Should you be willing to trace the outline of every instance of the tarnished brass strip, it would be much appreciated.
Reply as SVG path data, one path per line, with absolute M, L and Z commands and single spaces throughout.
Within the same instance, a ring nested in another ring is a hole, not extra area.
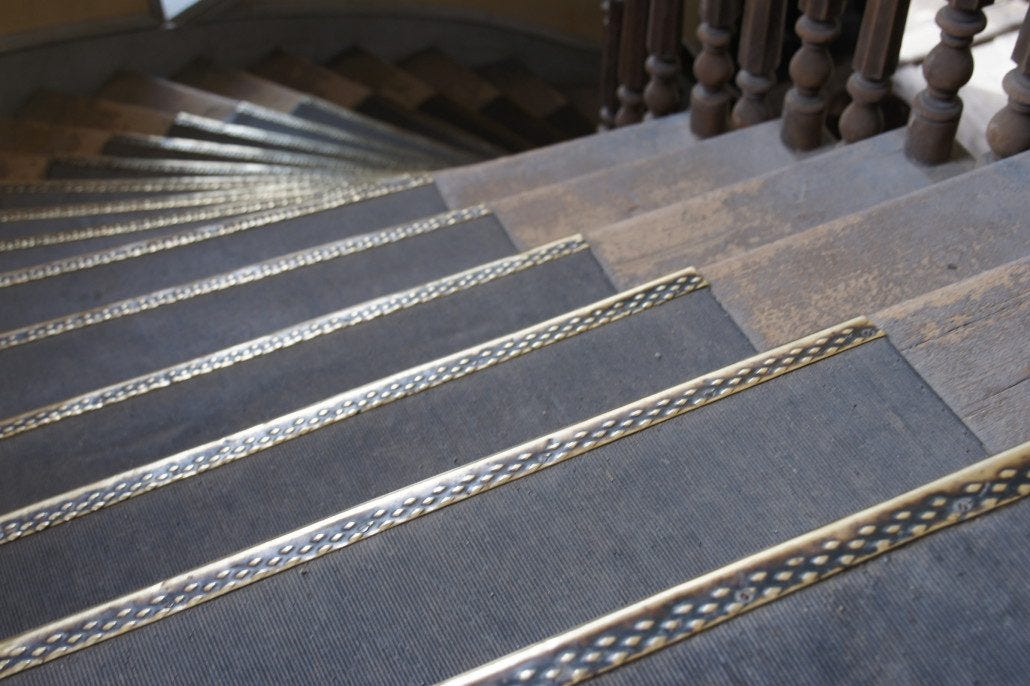
M 311 193 L 326 187 L 313 184 L 268 185 L 252 182 L 251 186 L 168 196 L 146 197 L 120 200 L 0 210 L 0 222 L 29 221 L 123 213 L 206 206 L 249 199 L 260 196 L 264 199 L 270 194 L 295 194 L 305 192 Z
M 750 358 L 623 407 L 373 499 L 308 526 L 76 614 L 29 631 L 0 643 L 0 677 L 5 677 L 162 619 L 297 565 L 343 549 L 369 537 L 588 452 L 600 446 L 878 338 L 883 334 L 866 319 L 856 319 Z M 282 436 L 306 432 L 310 409 L 283 418 L 276 426 L 263 425 L 263 434 L 238 433 L 232 439 L 245 441 L 238 449 L 244 453 L 247 439 L 266 444 L 281 440 Z M 320 407 L 313 420 L 319 424 L 332 415 L 354 414 L 365 400 L 355 397 L 340 404 Z M 426 377 L 403 381 L 383 392 L 392 394 L 409 385 L 413 388 L 427 381 Z M 443 376 L 461 372 L 441 365 L 433 374 Z M 204 469 L 203 461 L 196 461 L 191 469 Z M 125 484 L 125 488 L 144 488 L 144 484 Z M 236 449 L 229 445 L 225 455 Z M 487 357 L 500 353 L 490 350 Z
M 6 349 L 164 306 L 261 280 L 294 270 L 310 266 L 458 224 L 488 213 L 482 206 L 474 206 L 382 230 L 356 236 L 274 258 L 210 277 L 156 291 L 6 332 L 0 334 L 0 350 Z
M 80 193 L 116 193 L 121 192 L 164 193 L 213 191 L 239 188 L 253 185 L 255 181 L 252 175 L 216 177 L 204 176 L 181 176 L 110 179 L 54 179 L 29 182 L 13 182 L 0 180 L 0 195 L 9 195 L 51 193 L 75 194 Z M 319 174 L 306 174 L 301 173 L 284 178 L 272 177 L 260 180 L 261 185 L 290 186 L 301 184 L 327 185 L 336 182 Z
M 343 173 L 328 169 L 318 169 L 310 167 L 294 167 L 242 162 L 219 162 L 195 160 L 157 159 L 101 156 L 90 157 L 70 156 L 53 156 L 52 161 L 70 166 L 87 169 L 120 170 L 146 172 L 157 172 L 170 175 L 202 175 L 235 176 L 244 174 L 259 175 L 314 175 L 352 177 L 350 173 Z M 360 178 L 373 178 L 387 174 L 384 170 L 371 169 L 361 172 Z
M 481 684 L 564 684 L 580 682 L 640 658 L 763 605 L 824 580 L 934 532 L 984 514 L 1030 495 L 1030 442 L 953 473 L 921 487 L 675 587 L 565 633 L 553 637 L 444 682 L 451 686 L 469 686 Z
M 233 216 L 256 213 L 281 207 L 296 206 L 318 193 L 318 189 L 300 189 L 290 192 L 275 192 L 257 193 L 258 197 L 265 196 L 262 200 L 237 201 L 167 214 L 162 214 L 140 219 L 99 225 L 81 229 L 25 236 L 0 241 L 0 252 L 8 252 L 111 236 L 140 233 L 168 226 L 227 218 Z
M 231 221 L 192 228 L 168 235 L 129 243 L 103 250 L 60 259 L 41 264 L 0 273 L 0 289 L 144 256 L 233 234 L 282 221 L 319 212 L 421 185 L 424 180 L 416 177 L 407 177 L 387 183 L 341 187 L 339 191 L 321 194 L 317 199 L 300 204 L 288 197 L 273 201 L 271 210 Z
M 227 143 L 185 138 L 123 133 L 112 137 L 110 142 L 128 144 L 156 151 L 216 156 L 225 160 L 302 167 L 325 167 L 347 172 L 356 172 L 366 167 L 334 157 Z
M 640 312 L 707 285 L 692 269 L 595 304 L 571 313 L 340 394 L 244 432 L 204 444 L 0 516 L 0 545 L 7 543 L 211 469 L 235 462 L 278 444 L 405 397 L 425 391 Z M 366 302 L 236 346 L 4 421 L 0 426 L 0 437 L 5 438 L 253 359 L 328 334 L 462 291 L 588 249 L 581 237 L 575 236 L 518 255 L 507 257 L 412 289 Z M 286 431 L 304 416 L 301 431 Z

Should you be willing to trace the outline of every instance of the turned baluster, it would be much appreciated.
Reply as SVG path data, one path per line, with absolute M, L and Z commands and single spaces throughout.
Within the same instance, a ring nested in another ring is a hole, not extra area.
M 793 85 L 786 95 L 783 110 L 782 139 L 788 147 L 798 150 L 811 150 L 821 145 L 827 103 L 821 92 L 832 73 L 834 63 L 827 47 L 840 33 L 839 19 L 843 4 L 842 0 L 803 0 L 799 5 L 803 13 L 795 25 L 796 34 L 802 39 L 802 45 L 791 59 L 789 70 Z
M 680 109 L 681 97 L 678 80 L 680 72 L 679 54 L 681 35 L 681 16 L 682 0 L 652 0 L 648 27 L 647 46 L 649 53 L 645 64 L 650 80 L 644 90 L 644 99 L 649 113 L 656 117 L 663 116 Z
M 1003 81 L 1003 86 L 1008 96 L 1008 104 L 990 120 L 987 130 L 987 139 L 992 152 L 1000 159 L 1030 149 L 1030 11 L 1029 9 L 1018 37 L 1012 56 L 1016 68 L 1007 73 Z
M 702 139 L 725 132 L 728 128 L 732 95 L 726 87 L 734 73 L 734 64 L 728 49 L 732 38 L 732 29 L 739 13 L 739 3 L 735 0 L 701 0 L 699 13 L 701 22 L 696 32 L 703 46 L 692 66 L 697 82 L 691 91 L 690 106 L 691 111 L 690 120 L 692 132 Z
M 623 0 L 604 0 L 601 4 L 603 16 L 604 38 L 602 49 L 601 80 L 601 100 L 602 104 L 599 114 L 600 123 L 599 128 L 603 130 L 612 129 L 615 125 L 615 117 L 619 104 L 617 93 L 618 83 L 619 48 L 621 37 L 623 13 Z
M 909 122 L 906 143 L 906 152 L 910 158 L 928 164 L 941 163 L 949 158 L 963 108 L 962 102 L 956 93 L 972 76 L 974 64 L 970 47 L 976 34 L 986 27 L 986 19 L 982 9 L 994 0 L 950 0 L 936 15 L 936 22 L 942 29 L 940 42 L 929 54 L 923 64 L 923 73 L 929 86 L 916 96 L 912 104 L 912 116 Z
M 779 65 L 782 49 L 784 25 L 786 16 L 787 0 L 745 0 L 740 43 L 738 55 L 740 67 L 735 80 L 741 91 L 741 97 L 732 109 L 731 122 L 735 129 L 757 124 L 770 119 L 773 115 L 766 104 L 766 96 L 775 84 L 775 70 Z
M 847 89 L 853 100 L 842 113 L 839 126 L 843 140 L 849 144 L 880 134 L 884 128 L 884 120 L 881 103 L 890 92 L 890 79 L 897 66 L 910 0 L 868 0 L 864 13 L 852 63 L 855 72 L 848 78 Z
M 625 0 L 619 58 L 619 86 L 617 92 L 620 105 L 615 118 L 616 126 L 624 126 L 640 122 L 644 114 L 643 90 L 646 80 L 646 74 L 644 66 L 647 55 L 646 38 L 650 0 Z

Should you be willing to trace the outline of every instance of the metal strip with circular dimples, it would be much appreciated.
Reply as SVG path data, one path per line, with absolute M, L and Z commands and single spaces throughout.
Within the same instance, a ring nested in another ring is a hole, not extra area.
M 207 176 L 163 177 L 110 179 L 53 179 L 30 182 L 0 180 L 0 195 L 10 195 L 48 193 L 79 194 L 90 193 L 124 193 L 128 192 L 151 193 L 194 192 L 236 189 L 252 186 L 255 182 L 252 175 L 215 177 Z M 261 179 L 260 184 L 271 185 L 309 183 L 323 185 L 334 183 L 319 174 L 298 174 L 283 178 Z
M 0 333 L 0 351 L 101 323 L 151 310 L 197 297 L 252 283 L 281 274 L 347 256 L 462 223 L 490 213 L 483 206 L 477 206 L 449 212 L 402 225 L 341 240 L 256 263 L 228 272 L 119 301 L 103 306 Z
M 484 684 L 564 684 L 581 682 L 667 647 L 756 608 L 848 570 L 934 532 L 984 514 L 1030 495 L 1030 442 L 987 459 L 887 501 L 692 580 L 444 682 L 450 686 L 472 686 Z
M 0 289 L 145 256 L 229 235 L 283 221 L 336 208 L 423 185 L 418 177 L 408 177 L 402 181 L 354 186 L 344 186 L 337 190 L 320 194 L 314 199 L 301 197 L 299 201 L 290 195 L 270 200 L 272 208 L 258 214 L 220 223 L 191 228 L 164 236 L 136 241 L 99 251 L 77 255 L 23 268 L 0 273 Z
M 310 525 L 155 584 L 0 642 L 0 677 L 4 677 L 123 634 L 330 553 L 340 551 L 370 537 L 576 457 L 621 438 L 836 355 L 884 335 L 871 323 L 862 317 L 803 338 L 545 436 L 470 463 L 368 501 Z M 274 427 L 263 425 L 261 435 L 236 434 L 245 442 L 230 450 L 247 451 L 246 441 L 271 443 L 284 434 L 302 433 L 311 416 L 290 414 Z M 316 423 L 331 415 L 353 413 L 362 399 L 345 404 L 320 408 L 314 419 Z M 445 367 L 439 374 L 455 373 Z

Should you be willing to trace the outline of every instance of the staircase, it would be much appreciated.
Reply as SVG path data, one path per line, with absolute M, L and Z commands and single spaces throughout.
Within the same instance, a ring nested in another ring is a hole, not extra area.
M 563 683 L 598 677 L 599 683 L 1020 683 L 1028 672 L 1030 507 L 1010 504 L 1030 494 L 1030 221 L 1030 151 L 979 161 L 956 147 L 933 165 L 918 159 L 919 131 L 888 130 L 840 143 L 808 135 L 802 110 L 791 111 L 729 131 L 718 84 L 701 67 L 695 108 L 598 133 L 563 92 L 513 61 L 474 71 L 434 48 L 393 63 L 353 48 L 323 66 L 280 50 L 244 70 L 197 61 L 170 78 L 121 71 L 92 96 L 40 92 L 0 126 L 0 589 L 0 676 L 16 683 Z M 638 68 L 604 104 L 632 109 L 666 102 L 643 91 L 642 41 L 622 40 Z M 629 1 L 619 30 L 648 30 Z

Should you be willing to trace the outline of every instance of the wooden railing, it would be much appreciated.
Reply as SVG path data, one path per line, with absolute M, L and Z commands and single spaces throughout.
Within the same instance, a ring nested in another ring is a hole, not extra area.
M 705 138 L 764 122 L 778 115 L 768 102 L 782 57 L 788 0 L 628 0 L 604 0 L 605 36 L 603 61 L 601 127 L 623 126 L 681 111 L 689 105 L 690 128 L 697 137 Z M 904 145 L 909 158 L 929 165 L 950 159 L 963 106 L 958 92 L 972 76 L 973 60 L 970 45 L 986 25 L 983 8 L 994 0 L 946 0 L 936 16 L 942 38 L 922 64 L 927 87 L 914 98 Z M 831 142 L 826 120 L 834 62 L 829 48 L 839 39 L 844 0 L 797 0 L 801 14 L 794 27 L 801 44 L 789 62 L 790 83 L 781 111 L 781 139 L 791 150 L 811 150 Z M 854 57 L 846 88 L 850 100 L 837 125 L 843 143 L 854 143 L 879 134 L 885 129 L 883 108 L 897 63 L 910 0 L 867 0 L 855 44 L 843 46 Z M 1017 65 L 1003 80 L 1009 103 L 992 119 L 985 134 L 995 157 L 1005 157 L 1030 149 L 1030 31 L 1025 18 L 1012 58 Z M 700 49 L 694 59 L 692 71 L 696 82 L 686 99 L 680 91 L 683 7 L 694 7 L 698 13 Z M 739 28 L 739 47 L 735 62 L 731 47 Z

